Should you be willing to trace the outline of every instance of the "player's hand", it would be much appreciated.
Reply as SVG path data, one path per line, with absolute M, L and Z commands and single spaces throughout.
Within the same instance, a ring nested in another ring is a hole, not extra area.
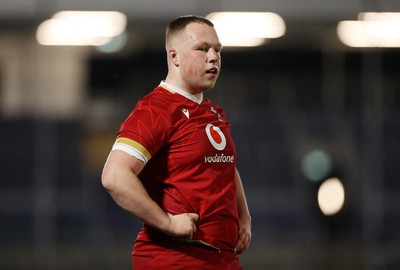
M 168 216 L 170 220 L 170 223 L 167 230 L 167 234 L 168 234 L 176 238 L 184 240 L 188 240 L 192 239 L 193 235 L 196 231 L 196 224 L 195 224 L 199 218 L 198 214 L 194 213 L 186 213 L 175 215 L 173 215 L 169 213 L 167 213 Z
M 251 240 L 251 222 L 250 218 L 245 220 L 240 220 L 239 223 L 239 234 L 237 243 L 235 249 L 237 254 L 241 254 L 243 253 L 249 248 Z

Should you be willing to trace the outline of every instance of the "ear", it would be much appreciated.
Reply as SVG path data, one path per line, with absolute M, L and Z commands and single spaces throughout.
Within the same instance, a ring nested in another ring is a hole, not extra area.
M 177 67 L 179 66 L 179 61 L 178 54 L 176 50 L 177 49 L 170 49 L 168 52 L 168 56 L 171 62 Z

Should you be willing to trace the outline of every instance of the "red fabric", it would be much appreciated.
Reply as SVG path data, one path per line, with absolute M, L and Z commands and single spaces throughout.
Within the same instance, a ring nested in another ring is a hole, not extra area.
M 192 212 L 199 214 L 199 219 L 197 223 L 197 231 L 193 238 L 198 239 L 224 250 L 234 250 L 238 237 L 238 219 L 235 182 L 236 152 L 230 133 L 231 126 L 226 120 L 225 113 L 220 107 L 206 98 L 199 104 L 179 94 L 167 90 L 162 87 L 157 87 L 154 91 L 139 101 L 135 109 L 122 125 L 117 138 L 128 138 L 140 144 L 151 154 L 151 158 L 139 176 L 150 196 L 159 204 L 161 208 L 173 214 Z M 138 240 L 152 242 L 145 228 L 138 236 Z
M 235 253 L 227 251 L 217 251 L 213 249 L 201 246 L 195 243 L 189 243 L 172 240 L 162 240 L 164 241 L 159 241 L 155 244 L 140 241 L 136 241 L 134 251 L 132 255 L 132 264 L 134 270 L 181 270 L 189 270 L 193 269 L 204 270 L 242 270 L 238 257 Z

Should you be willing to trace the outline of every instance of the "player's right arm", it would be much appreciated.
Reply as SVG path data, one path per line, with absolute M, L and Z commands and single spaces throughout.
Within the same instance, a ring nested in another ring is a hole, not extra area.
M 144 163 L 138 159 L 120 150 L 112 150 L 109 155 L 104 167 L 102 174 L 102 185 L 109 193 L 113 199 L 119 206 L 127 211 L 140 220 L 152 227 L 176 238 L 191 239 L 196 229 L 195 223 L 198 219 L 198 215 L 194 213 L 185 213 L 177 215 L 173 215 L 162 210 L 159 206 L 149 195 L 137 175 L 143 170 Z

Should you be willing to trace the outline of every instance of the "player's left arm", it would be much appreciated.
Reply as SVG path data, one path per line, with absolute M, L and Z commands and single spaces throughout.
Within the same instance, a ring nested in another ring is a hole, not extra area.
M 237 169 L 235 174 L 236 178 L 237 198 L 238 209 L 239 219 L 239 236 L 238 241 L 236 245 L 236 253 L 239 254 L 244 253 L 249 247 L 251 240 L 251 218 L 247 203 L 246 197 L 240 175 Z

